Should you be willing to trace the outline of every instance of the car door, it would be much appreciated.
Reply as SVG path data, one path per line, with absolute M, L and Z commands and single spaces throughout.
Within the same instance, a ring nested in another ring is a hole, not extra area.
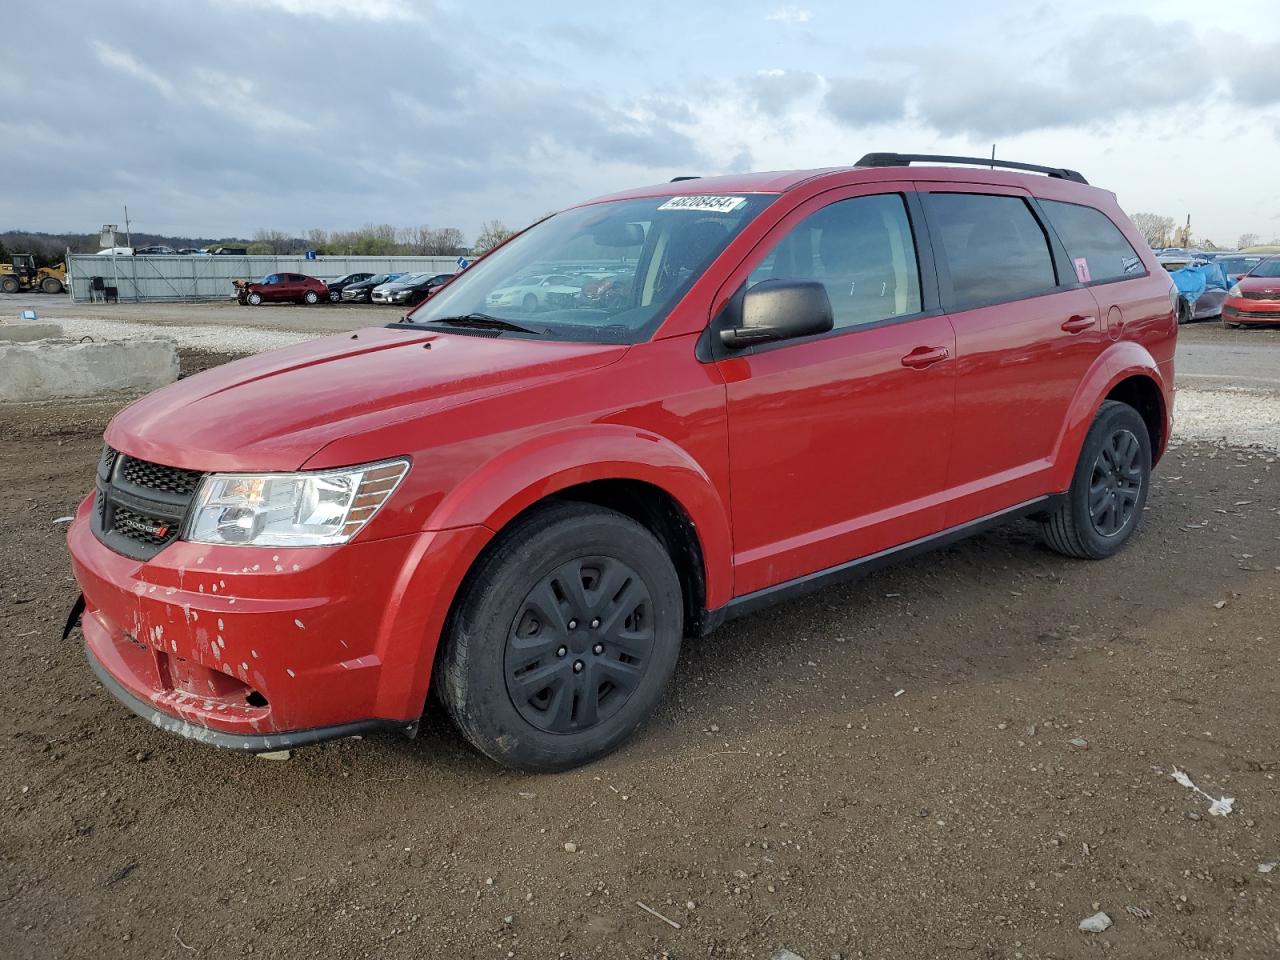
M 919 184 L 936 256 L 940 294 L 955 331 L 957 356 L 956 423 L 948 485 L 950 490 L 946 524 L 954 526 L 1019 505 L 1050 492 L 1044 487 L 1075 390 L 1103 347 L 1106 336 L 1095 299 L 1081 283 L 1029 192 L 1018 188 L 961 183 Z
M 276 273 L 265 278 L 260 286 L 259 292 L 263 301 L 275 301 L 280 299 L 280 292 L 282 285 L 282 276 Z
M 941 526 L 943 511 L 938 499 L 944 487 L 954 408 L 954 338 L 947 318 L 940 313 L 927 243 L 917 243 L 921 214 L 907 184 L 882 183 L 829 191 L 801 205 L 778 224 L 728 280 L 721 295 L 771 278 L 822 281 L 832 302 L 835 328 L 828 333 L 753 347 L 717 361 L 726 387 L 736 594 L 745 595 L 931 534 Z

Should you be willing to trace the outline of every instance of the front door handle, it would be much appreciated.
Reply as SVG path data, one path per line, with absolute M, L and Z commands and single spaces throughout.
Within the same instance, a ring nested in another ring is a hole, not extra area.
M 947 359 L 950 355 L 947 347 L 918 347 L 905 356 L 901 360 L 902 365 L 914 369 L 922 369 Z
M 1075 315 L 1064 321 L 1061 325 L 1061 329 L 1066 332 L 1074 334 L 1088 329 L 1094 326 L 1097 319 L 1091 316 Z

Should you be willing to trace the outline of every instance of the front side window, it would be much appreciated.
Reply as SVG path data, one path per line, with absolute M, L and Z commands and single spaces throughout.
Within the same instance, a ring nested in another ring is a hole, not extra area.
M 279 283 L 280 279 L 278 275 L 267 275 L 260 281 L 262 285 L 273 285 Z
M 672 308 L 746 224 L 775 199 L 775 195 L 749 194 L 734 196 L 668 196 L 612 201 L 571 209 L 548 218 L 481 258 L 408 317 L 407 323 L 459 327 L 483 323 L 519 335 L 586 342 L 635 343 L 648 338 Z
M 1058 201 L 1042 200 L 1041 206 L 1073 262 L 1078 278 L 1083 282 L 1102 282 L 1145 275 L 1146 269 L 1136 251 L 1112 221 L 1100 211 L 1088 206 Z
M 982 305 L 1016 300 L 1048 292 L 1057 285 L 1056 274 L 1046 235 L 1026 201 L 1019 197 L 983 194 L 935 193 L 927 196 L 932 222 L 936 227 L 935 245 L 940 242 L 951 277 L 953 309 L 965 309 Z
M 828 292 L 836 328 L 863 326 L 899 316 L 917 313 L 921 310 L 920 282 L 914 241 L 903 198 L 898 193 L 853 198 L 835 202 L 804 219 L 784 235 L 748 277 L 748 287 L 769 279 L 811 280 L 821 282 Z

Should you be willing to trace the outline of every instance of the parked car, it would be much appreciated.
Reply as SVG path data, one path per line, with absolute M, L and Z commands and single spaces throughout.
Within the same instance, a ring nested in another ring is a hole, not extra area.
M 1182 297 L 1178 323 L 1185 323 L 1193 320 L 1212 319 L 1220 316 L 1228 285 L 1220 265 L 1197 255 L 1164 254 L 1158 257 L 1161 266 L 1172 275 Z
M 189 256 L 209 256 L 210 254 L 205 249 L 185 247 L 177 250 L 177 254 Z
M 705 636 L 726 620 L 1017 518 L 1030 518 L 1050 548 L 1073 559 L 1109 558 L 1131 542 L 1170 434 L 1176 331 L 1174 284 L 1113 198 L 1071 170 L 970 159 L 870 154 L 854 167 L 696 179 L 627 190 L 547 217 L 497 248 L 401 321 L 216 366 L 133 402 L 109 423 L 94 486 L 67 529 L 71 555 L 89 664 L 110 692 L 151 723 L 200 742 L 245 751 L 274 751 L 378 729 L 416 733 L 431 688 L 470 742 L 500 763 L 532 771 L 562 770 L 603 756 L 633 735 L 662 697 L 686 636 Z M 604 251 L 632 277 L 626 299 L 531 312 L 494 294 L 564 273 L 587 249 Z
M 268 275 L 258 282 L 235 281 L 237 300 L 242 304 L 257 306 L 265 302 L 294 302 L 312 305 L 328 299 L 328 287 L 322 280 L 294 273 L 277 273 Z
M 387 282 L 373 289 L 372 302 L 412 306 L 424 301 L 436 290 L 452 279 L 453 275 L 445 274 L 416 273 L 403 276 L 396 280 Z
M 369 279 L 375 275 L 368 272 L 357 272 L 348 274 L 336 280 L 327 283 L 328 295 L 331 302 L 340 302 L 342 291 L 348 285 L 362 282 Z
M 1245 325 L 1280 324 L 1280 256 L 1269 256 L 1260 262 L 1246 275 L 1237 279 L 1222 306 L 1222 323 L 1229 328 Z
M 581 281 L 563 274 L 529 276 L 517 279 L 509 285 L 493 290 L 489 295 L 485 305 L 492 307 L 515 306 L 528 313 L 551 307 L 569 307 L 579 298 L 583 285 Z
M 404 275 L 403 273 L 382 273 L 371 276 L 367 279 L 345 286 L 342 290 L 341 298 L 343 302 L 371 302 L 371 295 L 374 288 L 384 283 L 395 280 Z
M 1268 256 L 1264 254 L 1250 254 L 1228 253 L 1219 258 L 1217 262 L 1223 270 L 1228 284 L 1234 284 L 1236 280 L 1249 272 Z
M 134 255 L 162 255 L 167 256 L 176 255 L 177 251 L 172 247 L 165 245 L 151 245 L 134 249 Z

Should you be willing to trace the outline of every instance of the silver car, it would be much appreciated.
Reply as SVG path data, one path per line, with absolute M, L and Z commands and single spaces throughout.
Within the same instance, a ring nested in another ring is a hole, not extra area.
M 1189 320 L 1197 320 L 1217 318 L 1221 316 L 1222 306 L 1227 296 L 1227 286 L 1220 287 L 1210 285 L 1198 295 L 1194 303 L 1187 312 L 1189 316 L 1180 312 L 1179 323 L 1183 323 Z M 1210 260 L 1193 255 L 1164 254 L 1157 257 L 1164 269 L 1172 274 L 1189 266 L 1200 266 L 1209 264 Z M 1187 302 L 1184 296 L 1182 302 Z

